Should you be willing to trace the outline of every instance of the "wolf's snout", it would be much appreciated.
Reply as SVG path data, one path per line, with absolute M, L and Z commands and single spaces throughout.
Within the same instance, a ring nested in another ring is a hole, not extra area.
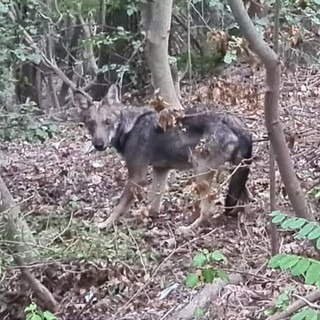
M 93 140 L 93 144 L 96 150 L 101 151 L 105 150 L 106 149 L 103 139 L 99 138 Z

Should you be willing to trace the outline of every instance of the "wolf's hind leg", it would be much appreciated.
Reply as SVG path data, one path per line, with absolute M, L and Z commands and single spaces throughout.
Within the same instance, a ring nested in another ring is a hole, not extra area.
M 153 178 L 151 190 L 149 194 L 149 210 L 152 216 L 160 212 L 161 204 L 164 191 L 167 183 L 167 179 L 169 171 L 168 169 L 153 168 Z
M 196 162 L 195 172 L 196 178 L 195 176 L 196 182 L 196 190 L 200 199 L 200 215 L 191 225 L 187 226 L 181 226 L 178 230 L 184 234 L 189 234 L 195 231 L 201 225 L 204 220 L 209 219 L 211 206 L 210 193 L 212 181 L 214 177 L 216 170 L 208 166 L 208 161 L 201 159 Z
M 128 180 L 119 202 L 112 213 L 108 219 L 98 225 L 99 228 L 108 230 L 116 223 L 120 216 L 126 213 L 130 208 L 134 200 L 134 197 L 137 190 L 145 185 L 146 185 L 147 167 L 143 168 L 138 168 L 130 169 L 128 175 Z

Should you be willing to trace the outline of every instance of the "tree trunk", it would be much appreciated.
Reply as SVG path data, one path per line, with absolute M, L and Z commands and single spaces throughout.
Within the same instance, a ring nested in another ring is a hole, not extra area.
M 5 238 L 13 244 L 9 246 L 10 250 L 19 254 L 23 255 L 23 261 L 28 263 L 34 261 L 34 259 L 38 254 L 35 248 L 36 242 L 25 220 L 21 217 L 19 205 L 17 205 L 13 199 L 2 178 L 0 176 L 0 209 L 1 219 L 5 224 Z
M 73 30 L 71 38 L 69 45 L 66 44 L 66 47 L 68 47 L 68 50 L 66 50 L 67 59 L 68 63 L 68 68 L 66 72 L 66 75 L 68 79 L 72 80 L 74 75 L 73 66 L 75 62 L 74 58 L 76 55 L 78 41 L 80 37 L 80 33 L 81 29 L 80 27 L 76 25 L 75 21 L 73 21 L 72 17 L 69 16 L 67 21 L 67 27 Z M 63 106 L 66 102 L 66 97 L 68 93 L 69 85 L 65 82 L 63 82 L 59 93 L 59 100 L 60 106 Z
M 168 57 L 168 46 L 171 22 L 172 4 L 172 0 L 155 0 L 153 1 L 141 2 L 140 6 L 142 27 L 146 32 L 146 39 L 147 37 L 145 52 L 148 65 L 151 71 L 153 85 L 154 89 L 160 89 L 160 94 L 168 105 L 168 108 L 177 110 L 182 108 L 176 93 L 170 69 Z
M 252 49 L 260 58 L 266 68 L 266 77 L 265 112 L 265 123 L 282 179 L 291 203 L 296 215 L 311 220 L 315 220 L 312 214 L 309 210 L 307 202 L 295 173 L 292 160 L 291 160 L 289 151 L 286 144 L 282 123 L 280 121 L 278 108 L 280 81 L 280 65 L 278 57 L 275 53 L 262 38 L 255 29 L 247 13 L 241 0 L 227 0 L 230 6 L 235 19 L 239 25 L 240 29 L 250 45 Z

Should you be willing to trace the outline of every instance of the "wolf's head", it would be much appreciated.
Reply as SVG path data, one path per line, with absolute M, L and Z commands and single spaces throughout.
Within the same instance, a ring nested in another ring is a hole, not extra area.
M 92 143 L 97 151 L 103 151 L 112 144 L 112 140 L 115 138 L 117 130 L 121 122 L 121 105 L 118 94 L 118 90 L 116 85 L 111 85 L 105 97 L 100 101 L 95 101 L 91 103 L 80 93 L 75 93 L 74 98 L 74 105 L 79 109 L 81 121 L 84 122 L 92 138 Z

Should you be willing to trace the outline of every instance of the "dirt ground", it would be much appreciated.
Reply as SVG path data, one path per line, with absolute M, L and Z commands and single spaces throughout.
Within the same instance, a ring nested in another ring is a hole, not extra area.
M 228 260 L 222 267 L 230 274 L 240 274 L 244 280 L 238 285 L 227 285 L 209 305 L 203 319 L 265 319 L 265 310 L 274 306 L 277 297 L 288 286 L 296 287 L 296 293 L 301 296 L 313 289 L 286 274 L 271 270 L 266 266 L 270 257 L 269 218 L 268 141 L 258 141 L 266 137 L 263 114 L 263 71 L 243 81 L 240 76 L 232 78 L 233 87 L 225 83 L 205 80 L 198 84 L 193 99 L 205 103 L 211 100 L 227 103 L 227 109 L 243 117 L 254 136 L 254 161 L 248 186 L 255 199 L 238 218 L 223 217 L 222 209 L 223 189 L 214 208 L 211 226 L 204 227 L 198 235 L 182 236 L 176 232 L 177 226 L 191 223 L 194 199 L 189 180 L 190 173 L 172 172 L 162 211 L 158 217 L 149 217 L 144 203 L 136 202 L 130 216 L 123 219 L 117 229 L 107 233 L 97 228 L 95 224 L 106 218 L 119 198 L 126 179 L 126 171 L 123 161 L 112 149 L 106 152 L 88 152 L 90 139 L 84 127 L 74 123 L 59 124 L 62 129 L 60 134 L 42 144 L 32 144 L 25 142 L 0 142 L 1 158 L 1 174 L 15 199 L 21 203 L 21 209 L 38 240 L 39 262 L 30 268 L 61 304 L 61 310 L 58 316 L 62 319 L 137 319 L 141 320 L 166 319 L 179 308 L 190 301 L 198 290 L 187 289 L 185 285 L 186 275 L 192 270 L 192 259 L 200 249 L 221 250 Z M 281 114 L 297 174 L 304 190 L 309 190 L 319 177 L 319 134 L 318 121 L 320 114 L 320 75 L 309 68 L 293 71 L 287 71 L 282 78 L 281 97 Z M 10 257 L 1 253 L 6 268 L 1 281 L 0 298 L 3 302 L 0 311 L 0 319 L 22 319 L 23 309 L 31 303 L 32 295 L 22 278 L 19 270 L 10 265 Z M 281 234 L 281 251 L 309 256 L 314 256 L 313 249 L 306 244 L 293 240 L 290 234 Z M 277 172 L 277 203 L 280 210 L 290 214 L 292 210 Z M 310 205 L 317 214 L 317 204 L 313 195 L 309 192 Z M 166 293 L 167 288 L 173 289 Z

